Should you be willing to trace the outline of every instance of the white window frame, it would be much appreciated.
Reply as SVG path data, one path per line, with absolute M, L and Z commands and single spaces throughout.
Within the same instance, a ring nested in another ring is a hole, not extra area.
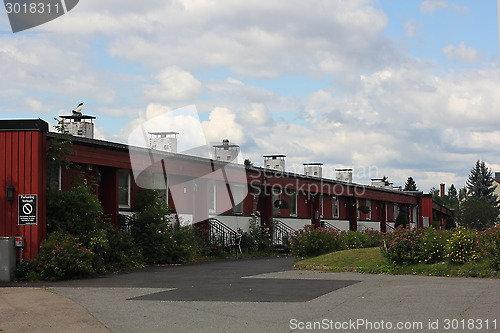
M 296 217 L 297 215 L 297 195 L 297 191 L 289 189 L 288 189 L 285 191 L 292 195 L 289 195 L 288 197 L 290 201 L 289 205 L 290 211 L 290 216 L 292 216 Z M 296 211 L 292 211 L 292 207 L 296 208 L 294 210 Z M 294 206 L 292 206 L 292 199 L 294 203 Z
M 244 190 L 243 185 L 238 184 L 236 185 L 232 185 L 232 196 L 235 203 L 235 204 L 232 209 L 233 214 L 243 214 L 244 207 L 243 206 L 244 197 L 243 196 Z M 235 202 L 239 202 L 238 204 Z
M 339 218 L 339 198 L 336 196 L 332 196 L 332 218 Z
M 365 200 L 365 205 L 369 210 L 368 214 L 365 215 L 367 215 L 366 220 L 371 220 L 372 214 L 371 203 L 372 202 L 368 199 Z
M 323 194 L 320 194 L 320 218 L 323 218 L 324 216 L 324 198 Z
M 214 181 L 209 181 L 208 184 L 208 198 L 207 196 L 209 213 L 216 213 L 217 207 L 217 189 L 216 182 Z M 212 195 L 212 201 L 211 199 L 210 201 L 211 197 Z
M 119 169 L 118 172 L 118 198 L 119 208 L 130 208 L 131 188 L 131 174 L 130 170 L 126 169 Z M 127 185 L 126 189 L 127 193 L 127 204 L 124 204 L 120 203 L 120 173 L 127 173 Z

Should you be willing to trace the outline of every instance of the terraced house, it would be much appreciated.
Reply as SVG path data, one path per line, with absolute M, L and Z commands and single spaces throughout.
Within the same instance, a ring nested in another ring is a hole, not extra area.
M 72 145 L 72 153 L 66 157 L 72 163 L 70 167 L 48 168 L 47 153 L 50 142 L 57 139 L 56 134 L 49 132 L 49 124 L 41 119 L 13 120 L 0 120 L 0 189 L 0 237 L 24 236 L 22 259 L 29 260 L 37 254 L 40 243 L 46 237 L 46 191 L 48 187 L 69 190 L 76 176 L 82 172 L 85 179 L 91 180 L 105 212 L 114 226 L 119 226 L 126 216 L 135 213 L 137 194 L 145 188 L 155 188 L 161 190 L 175 217 L 183 223 L 192 223 L 206 230 L 216 225 L 222 229 L 248 229 L 249 217 L 255 217 L 261 224 L 270 228 L 275 237 L 308 225 L 345 230 L 371 229 L 385 231 L 392 229 L 398 215 L 404 214 L 413 227 L 424 227 L 433 223 L 443 227 L 453 212 L 433 201 L 431 196 L 420 192 L 407 192 L 387 186 L 379 179 L 373 179 L 369 186 L 352 183 L 352 169 L 337 169 L 335 179 L 323 178 L 321 162 L 304 162 L 304 174 L 285 172 L 285 155 L 264 155 L 264 168 L 234 163 L 240 148 L 224 139 L 220 145 L 213 145 L 213 156 L 209 158 L 177 153 L 177 132 L 149 132 L 149 147 L 138 147 L 94 139 L 94 116 L 63 116 L 64 128 Z

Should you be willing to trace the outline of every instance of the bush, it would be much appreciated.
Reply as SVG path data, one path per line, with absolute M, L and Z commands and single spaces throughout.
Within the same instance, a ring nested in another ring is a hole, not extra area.
M 198 235 L 197 231 L 190 226 L 181 227 L 176 224 L 171 223 L 169 216 L 171 213 L 160 192 L 152 190 L 145 190 L 141 193 L 139 211 L 131 223 L 131 230 L 132 236 L 141 251 L 145 261 L 149 264 L 159 264 L 182 263 L 193 261 L 201 255 L 201 239 Z
M 76 185 L 69 191 L 47 190 L 47 228 L 48 232 L 57 231 L 70 234 L 76 236 L 85 235 L 91 233 L 99 227 L 99 223 L 102 222 L 103 210 L 97 197 L 90 187 L 83 185 Z
M 290 239 L 290 243 L 293 255 L 304 257 L 318 255 L 329 252 L 337 251 L 343 249 L 343 243 L 342 235 L 338 231 L 321 228 L 314 228 L 314 226 L 306 226 L 306 227 L 295 232 L 295 236 Z
M 477 239 L 479 248 L 481 249 L 481 254 L 489 263 L 491 268 L 497 271 L 500 271 L 500 224 L 498 226 L 490 228 L 479 234 Z
M 249 225 L 249 232 L 241 232 L 242 236 L 241 245 L 242 250 L 249 253 L 269 252 L 271 248 L 271 241 L 268 229 L 263 227 L 259 225 L 256 217 L 251 217 Z
M 348 231 L 342 235 L 342 237 L 345 248 L 350 249 L 357 249 L 367 247 L 366 244 L 368 244 L 369 240 L 370 237 L 365 233 L 361 231 Z
M 393 262 L 401 264 L 428 263 L 436 262 L 442 260 L 444 252 L 445 235 L 432 228 L 426 230 L 422 229 L 408 229 L 400 227 L 393 232 L 386 235 L 385 246 L 383 250 L 384 255 Z
M 69 279 L 83 277 L 90 275 L 95 272 L 92 266 L 93 253 L 88 249 L 82 246 L 73 236 L 58 232 L 54 232 L 49 235 L 46 241 L 42 243 L 39 253 L 34 259 L 32 264 L 42 280 L 56 280 Z
M 395 223 L 395 227 L 408 227 L 409 223 L 408 218 L 406 214 L 400 213 L 397 217 Z
M 456 263 L 464 263 L 476 260 L 480 257 L 480 250 L 476 241 L 477 233 L 468 229 L 464 228 L 460 228 L 451 234 L 451 235 L 446 244 L 446 256 L 451 262 Z
M 385 234 L 379 231 L 369 229 L 362 232 L 368 236 L 368 240 L 367 241 L 364 245 L 364 247 L 377 247 L 382 245 L 384 240 Z

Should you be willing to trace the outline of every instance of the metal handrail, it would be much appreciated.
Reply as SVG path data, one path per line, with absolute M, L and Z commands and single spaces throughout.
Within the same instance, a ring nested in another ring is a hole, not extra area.
M 338 231 L 341 231 L 341 229 L 333 225 L 327 221 L 320 220 L 320 227 L 327 229 Z
M 390 225 L 386 223 L 386 230 L 389 231 L 393 231 L 396 229 Z
M 237 234 L 237 232 L 219 220 L 211 217 L 208 221 L 208 231 L 209 243 L 214 245 L 225 246 L 230 246 Z
M 293 237 L 296 230 L 291 227 L 280 220 L 273 219 L 272 232 L 272 242 L 273 246 L 288 246 L 288 242 L 291 237 Z

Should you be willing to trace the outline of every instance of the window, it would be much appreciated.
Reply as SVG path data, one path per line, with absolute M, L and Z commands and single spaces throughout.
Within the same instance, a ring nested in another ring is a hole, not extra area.
M 168 180 L 166 176 L 164 174 L 160 173 L 154 173 L 153 176 L 153 188 L 158 190 L 162 192 L 161 193 L 162 197 L 167 204 L 168 204 Z
M 360 200 L 356 199 L 356 210 L 357 214 L 355 215 L 357 215 L 357 219 L 360 219 L 359 201 Z
M 399 210 L 399 206 L 396 202 L 395 204 L 394 202 L 393 211 L 394 220 L 396 220 L 399 215 L 400 209 Z
M 118 199 L 119 207 L 122 208 L 130 208 L 130 170 L 120 169 L 118 172 Z
M 51 161 L 50 160 L 47 164 L 47 187 L 51 189 L 61 190 L 61 182 L 62 172 L 61 165 L 58 163 Z
M 280 199 L 281 191 L 281 190 L 282 189 L 273 187 L 272 190 L 272 200 L 273 206 L 272 204 L 273 210 L 273 216 L 279 216 L 280 214 L 280 208 L 275 206 L 275 202 Z
M 339 201 L 337 197 L 333 196 L 332 197 L 332 217 L 335 218 L 339 218 Z
M 324 199 L 323 194 L 320 194 L 320 217 L 323 218 L 324 216 Z
M 289 203 L 290 215 L 293 216 L 297 216 L 297 192 L 294 190 L 287 190 L 287 191 L 289 195 Z
M 371 202 L 370 200 L 366 200 L 365 205 L 368 209 L 368 213 L 366 214 L 366 218 L 367 220 L 371 220 L 372 213 L 371 212 Z
M 232 195 L 234 202 L 233 213 L 239 213 L 239 214 L 243 213 L 243 186 L 241 185 L 233 185 L 235 186 L 231 186 Z
M 216 186 L 215 182 L 209 182 L 208 185 L 208 203 L 209 213 L 215 213 L 216 211 Z

